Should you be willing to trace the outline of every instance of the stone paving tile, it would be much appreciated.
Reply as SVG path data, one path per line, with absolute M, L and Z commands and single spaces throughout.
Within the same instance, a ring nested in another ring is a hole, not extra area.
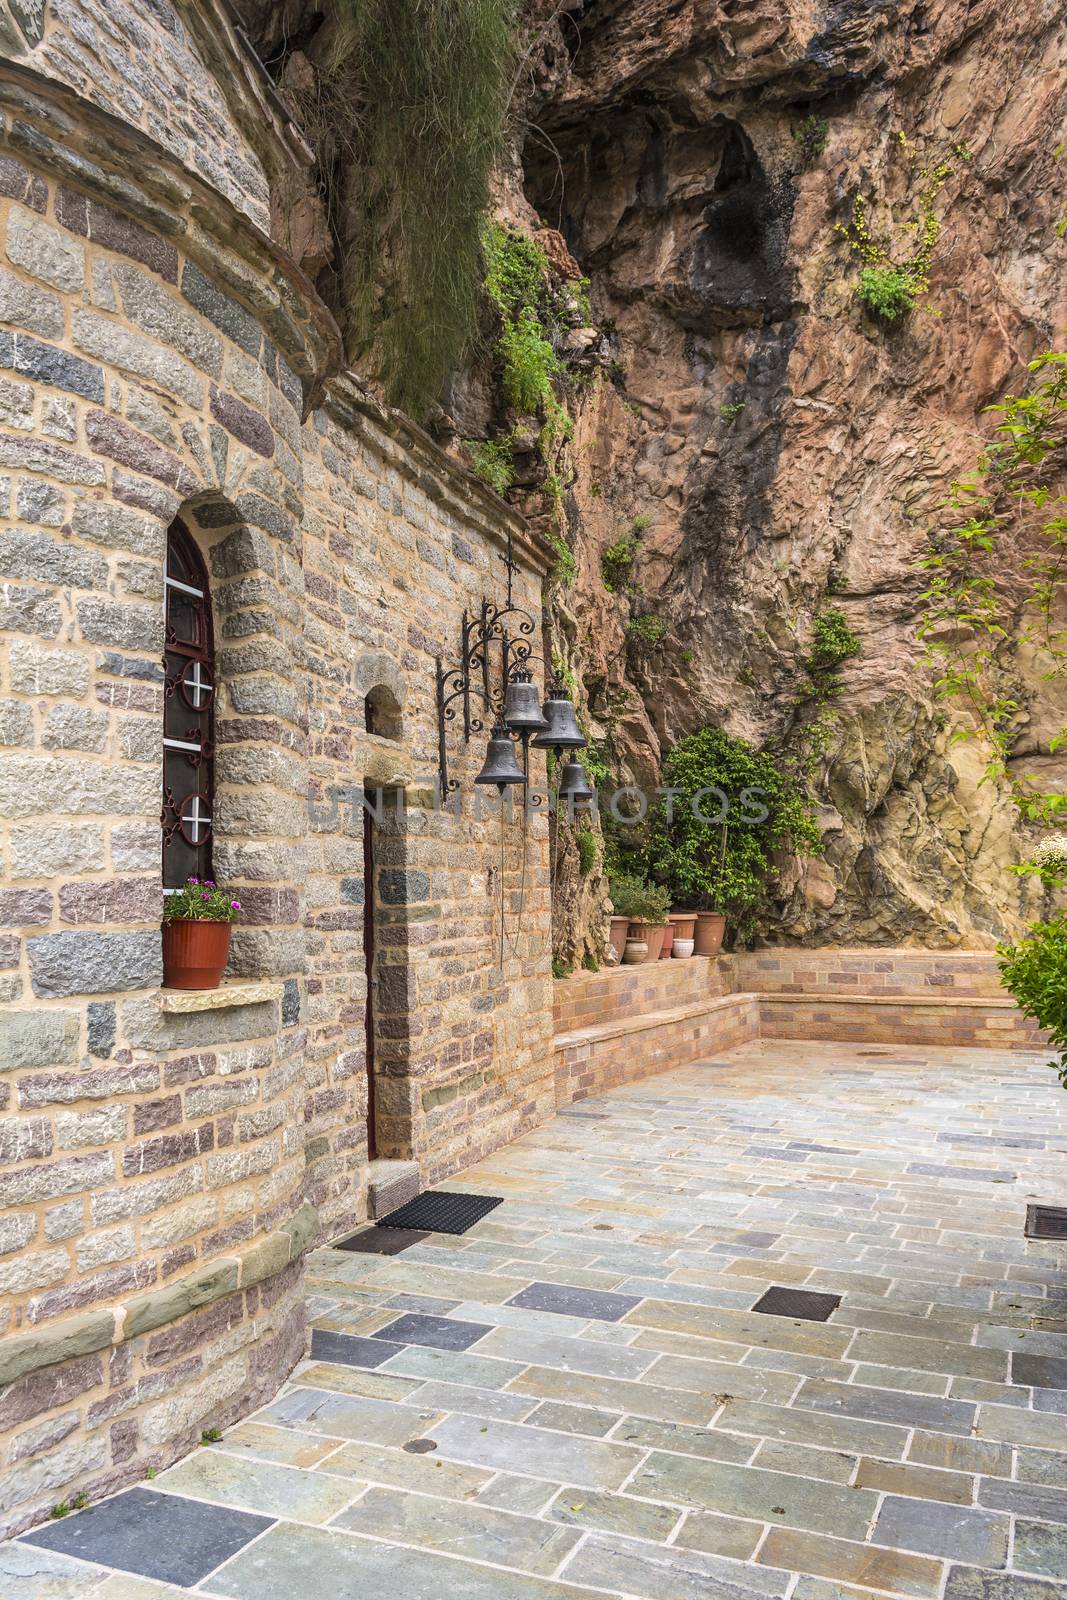
M 752 1464 L 767 1470 L 791 1473 L 832 1482 L 847 1483 L 852 1481 L 857 1462 L 856 1457 L 828 1449 L 810 1448 L 806 1446 L 774 1440 L 765 1440 L 761 1444 Z
M 947 1375 L 900 1368 L 858 1363 L 852 1376 L 852 1381 L 862 1386 L 904 1390 L 908 1392 L 946 1397 L 952 1381 Z M 959 1398 L 978 1398 L 960 1395 Z
M 559 1485 L 541 1480 L 501 1472 L 492 1477 L 478 1493 L 476 1497 L 479 1503 L 518 1513 L 533 1515 L 544 1514 L 546 1507 L 558 1492 Z
M 377 1368 L 392 1355 L 399 1354 L 403 1347 L 400 1343 L 390 1343 L 326 1330 L 316 1327 L 312 1332 L 310 1353 L 313 1359 L 365 1368 Z
M 611 1440 L 649 1450 L 660 1450 L 698 1458 L 723 1462 L 742 1463 L 750 1461 L 754 1453 L 755 1441 L 736 1437 L 710 1429 L 695 1429 L 673 1424 L 626 1416 L 613 1431 Z
M 302 1434 L 285 1427 L 271 1426 L 256 1422 L 243 1422 L 228 1430 L 221 1441 L 213 1447 L 238 1456 L 250 1455 L 258 1459 L 306 1469 L 313 1467 L 325 1456 L 336 1448 L 336 1441 L 309 1434 Z
M 864 1457 L 859 1463 L 855 1481 L 856 1487 L 866 1487 L 894 1494 L 970 1506 L 974 1501 L 975 1480 L 972 1476 L 913 1465 Z
M 571 1287 L 552 1283 L 535 1282 L 510 1300 L 509 1304 L 520 1308 L 562 1313 L 566 1315 L 616 1322 L 637 1304 L 640 1297 Z
M 1031 1522 L 1021 1518 L 1016 1520 L 1013 1545 L 1013 1565 L 1025 1572 L 1060 1579 L 1067 1579 L 1067 1530 L 1040 1522 Z
M 1063 1585 L 1042 1579 L 1025 1577 L 1014 1573 L 1009 1574 L 985 1571 L 969 1566 L 951 1566 L 943 1593 L 943 1600 L 1064 1600 L 1065 1590 Z
M 388 1596 L 390 1600 L 439 1600 L 444 1587 L 452 1600 L 584 1600 L 590 1600 L 590 1591 L 467 1561 L 380 1542 L 354 1535 L 288 1524 L 280 1524 L 211 1578 L 211 1591 L 230 1600 L 273 1600 L 280 1596 Z M 593 1591 L 594 1600 L 607 1600 L 603 1592 Z
M 654 1452 L 639 1468 L 628 1487 L 634 1494 L 683 1506 L 708 1509 L 735 1516 L 860 1539 L 864 1537 L 877 1508 L 878 1496 L 872 1492 L 807 1480 L 791 1475 Z
M 508 1567 L 543 1576 L 550 1576 L 579 1541 L 579 1533 L 545 1520 L 513 1514 L 469 1502 L 459 1503 L 393 1489 L 374 1488 L 335 1520 L 334 1526 L 358 1533 Z
M 314 1388 L 333 1390 L 374 1399 L 402 1401 L 420 1388 L 420 1381 L 371 1370 L 319 1362 L 306 1362 L 297 1367 L 293 1375 L 293 1383 Z
M 537 1402 L 531 1397 L 444 1381 L 428 1381 L 421 1385 L 408 1403 L 448 1413 L 456 1412 L 484 1419 L 489 1418 L 506 1421 L 522 1421 L 529 1417 Z
M 522 1362 L 493 1359 L 481 1353 L 445 1350 L 420 1346 L 411 1346 L 388 1358 L 383 1370 L 387 1374 L 470 1386 L 488 1390 L 501 1388 L 524 1369 Z
M 549 1368 L 532 1367 L 511 1381 L 509 1391 L 549 1399 L 554 1397 L 606 1408 L 617 1413 L 628 1413 L 658 1420 L 697 1424 L 706 1424 L 717 1407 L 715 1396 L 709 1391 L 693 1392 L 658 1386 L 652 1380 L 638 1382 L 554 1372 Z
M 666 1541 L 680 1520 L 679 1509 L 621 1495 L 586 1489 L 571 1485 L 562 1488 L 548 1509 L 547 1515 L 554 1520 L 574 1526 L 621 1534 L 654 1541 Z
M 739 1395 L 756 1401 L 787 1402 L 797 1387 L 796 1376 L 766 1371 L 756 1365 L 746 1366 L 672 1356 L 661 1356 L 647 1373 L 643 1381 L 709 1394 Z
M 872 1544 L 906 1549 L 990 1568 L 1004 1567 L 1007 1561 L 1009 1522 L 1008 1517 L 992 1515 L 963 1506 L 934 1501 L 919 1501 L 890 1495 L 883 1501 L 871 1538 Z
M 909 1436 L 905 1429 L 851 1418 L 799 1411 L 792 1408 L 763 1405 L 731 1399 L 715 1420 L 714 1428 L 775 1440 L 783 1440 L 858 1453 L 868 1452 L 892 1459 L 902 1457 Z
M 939 1561 L 904 1552 L 883 1550 L 859 1543 L 850 1543 L 773 1527 L 759 1552 L 759 1563 L 857 1583 L 865 1587 L 930 1600 L 939 1593 L 944 1565 Z M 825 1588 L 820 1593 L 828 1597 Z
M 1033 1450 L 1021 1449 L 1016 1452 L 1017 1467 L 1015 1476 L 1020 1480 L 1067 1488 L 1067 1454 Z
M 596 1488 L 618 1489 L 639 1462 L 640 1454 L 630 1447 L 596 1441 L 522 1425 L 492 1422 L 481 1427 L 472 1419 L 454 1415 L 432 1430 L 442 1457 L 479 1466 L 530 1474 L 543 1478 L 558 1477 Z
M 752 1600 L 756 1597 L 782 1597 L 788 1582 L 785 1574 L 768 1572 L 696 1551 L 671 1548 L 603 1534 L 592 1534 L 582 1543 L 563 1571 L 563 1578 L 573 1582 L 666 1600 Z
M 452 1351 L 464 1351 L 490 1331 L 489 1325 L 465 1322 L 451 1317 L 440 1317 L 414 1312 L 406 1314 L 383 1327 L 372 1336 L 375 1341 L 388 1342 L 395 1346 L 401 1344 L 411 1344 Z
M 1011 1477 L 1013 1468 L 1013 1454 L 1010 1446 L 991 1441 L 920 1431 L 913 1433 L 906 1458 L 919 1464 L 967 1473 L 984 1473 L 998 1476 Z
M 529 1414 L 528 1419 L 532 1425 L 592 1437 L 602 1437 L 611 1431 L 621 1419 L 621 1415 L 577 1405 L 544 1400 Z
M 274 1518 L 282 1517 L 318 1524 L 328 1522 L 350 1502 L 356 1489 L 342 1480 L 292 1467 L 242 1458 L 210 1448 L 201 1450 L 157 1477 L 152 1486 L 155 1490 L 211 1500 Z
M 845 1385 L 829 1380 L 807 1380 L 793 1402 L 798 1407 L 852 1417 L 860 1417 L 912 1427 L 969 1435 L 978 1408 L 971 1404 L 939 1400 L 900 1392 Z
M 741 1561 L 750 1559 L 765 1531 L 761 1524 L 706 1512 L 687 1512 L 680 1530 L 674 1535 L 673 1542 L 677 1547 L 701 1551 Z
M 584 1339 L 532 1334 L 510 1328 L 498 1328 L 479 1343 L 479 1356 L 494 1357 L 518 1362 L 524 1365 L 534 1364 L 593 1375 L 629 1379 L 639 1378 L 655 1361 L 655 1353 L 635 1351 L 628 1347 L 615 1347 Z
M 261 1420 L 334 1437 L 400 1445 L 424 1434 L 440 1417 L 440 1412 L 419 1412 L 386 1402 L 310 1389 L 293 1389 L 257 1414 Z
M 996 1478 L 980 1479 L 978 1491 L 978 1503 L 983 1506 L 1049 1522 L 1067 1524 L 1067 1490 L 1034 1483 L 1015 1483 Z
M 379 1485 L 427 1493 L 453 1500 L 463 1500 L 477 1498 L 490 1482 L 492 1470 L 465 1466 L 441 1459 L 437 1454 L 410 1454 L 400 1449 L 381 1447 L 372 1443 L 352 1442 L 341 1446 L 317 1468 L 316 1472 Z

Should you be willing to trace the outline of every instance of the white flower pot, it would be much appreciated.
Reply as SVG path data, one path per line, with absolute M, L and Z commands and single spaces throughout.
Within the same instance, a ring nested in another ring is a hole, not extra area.
M 694 952 L 694 939 L 681 939 L 675 938 L 672 949 L 672 959 L 683 959 L 691 957 Z

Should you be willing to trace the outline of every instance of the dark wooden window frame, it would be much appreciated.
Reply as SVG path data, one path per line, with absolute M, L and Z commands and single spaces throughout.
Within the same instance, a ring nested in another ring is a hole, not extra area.
M 211 879 L 214 794 L 214 711 L 216 692 L 213 625 L 208 572 L 196 543 L 185 524 L 177 518 L 168 530 L 165 581 L 164 707 L 162 837 L 163 890 L 180 888 L 189 876 Z

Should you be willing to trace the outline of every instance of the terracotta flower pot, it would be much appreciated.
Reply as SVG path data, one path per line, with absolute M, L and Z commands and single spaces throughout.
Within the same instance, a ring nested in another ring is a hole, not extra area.
M 653 962 L 659 959 L 662 948 L 665 931 L 664 925 L 655 926 L 649 925 L 645 931 L 645 936 L 648 950 L 647 959 Z
M 712 912 L 699 912 L 696 919 L 695 950 L 696 955 L 709 956 L 717 954 L 721 948 L 725 931 L 726 919 L 723 914 Z
M 672 959 L 686 959 L 692 956 L 694 952 L 694 940 L 675 937 L 673 942 L 672 953 Z
M 629 925 L 629 920 L 626 916 L 611 915 L 610 920 L 610 928 L 609 939 L 611 944 L 614 948 L 620 961 L 623 959 Z
M 231 931 L 230 922 L 175 918 L 164 922 L 162 933 L 164 985 L 171 988 L 195 990 L 218 988 L 228 959 Z
M 671 957 L 674 937 L 674 925 L 668 920 L 667 924 L 663 929 L 663 936 L 659 959 L 667 959 Z
M 684 940 L 693 940 L 697 915 L 695 911 L 681 911 L 670 912 L 669 921 L 674 929 L 675 938 L 680 938 Z

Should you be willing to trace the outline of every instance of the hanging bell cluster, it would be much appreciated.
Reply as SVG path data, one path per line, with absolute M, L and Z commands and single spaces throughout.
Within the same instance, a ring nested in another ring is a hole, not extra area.
M 558 756 L 563 750 L 584 748 L 587 742 L 579 727 L 574 707 L 564 688 L 558 685 L 552 685 L 542 708 L 546 727 L 536 734 L 532 742 L 538 748 L 552 749 Z

